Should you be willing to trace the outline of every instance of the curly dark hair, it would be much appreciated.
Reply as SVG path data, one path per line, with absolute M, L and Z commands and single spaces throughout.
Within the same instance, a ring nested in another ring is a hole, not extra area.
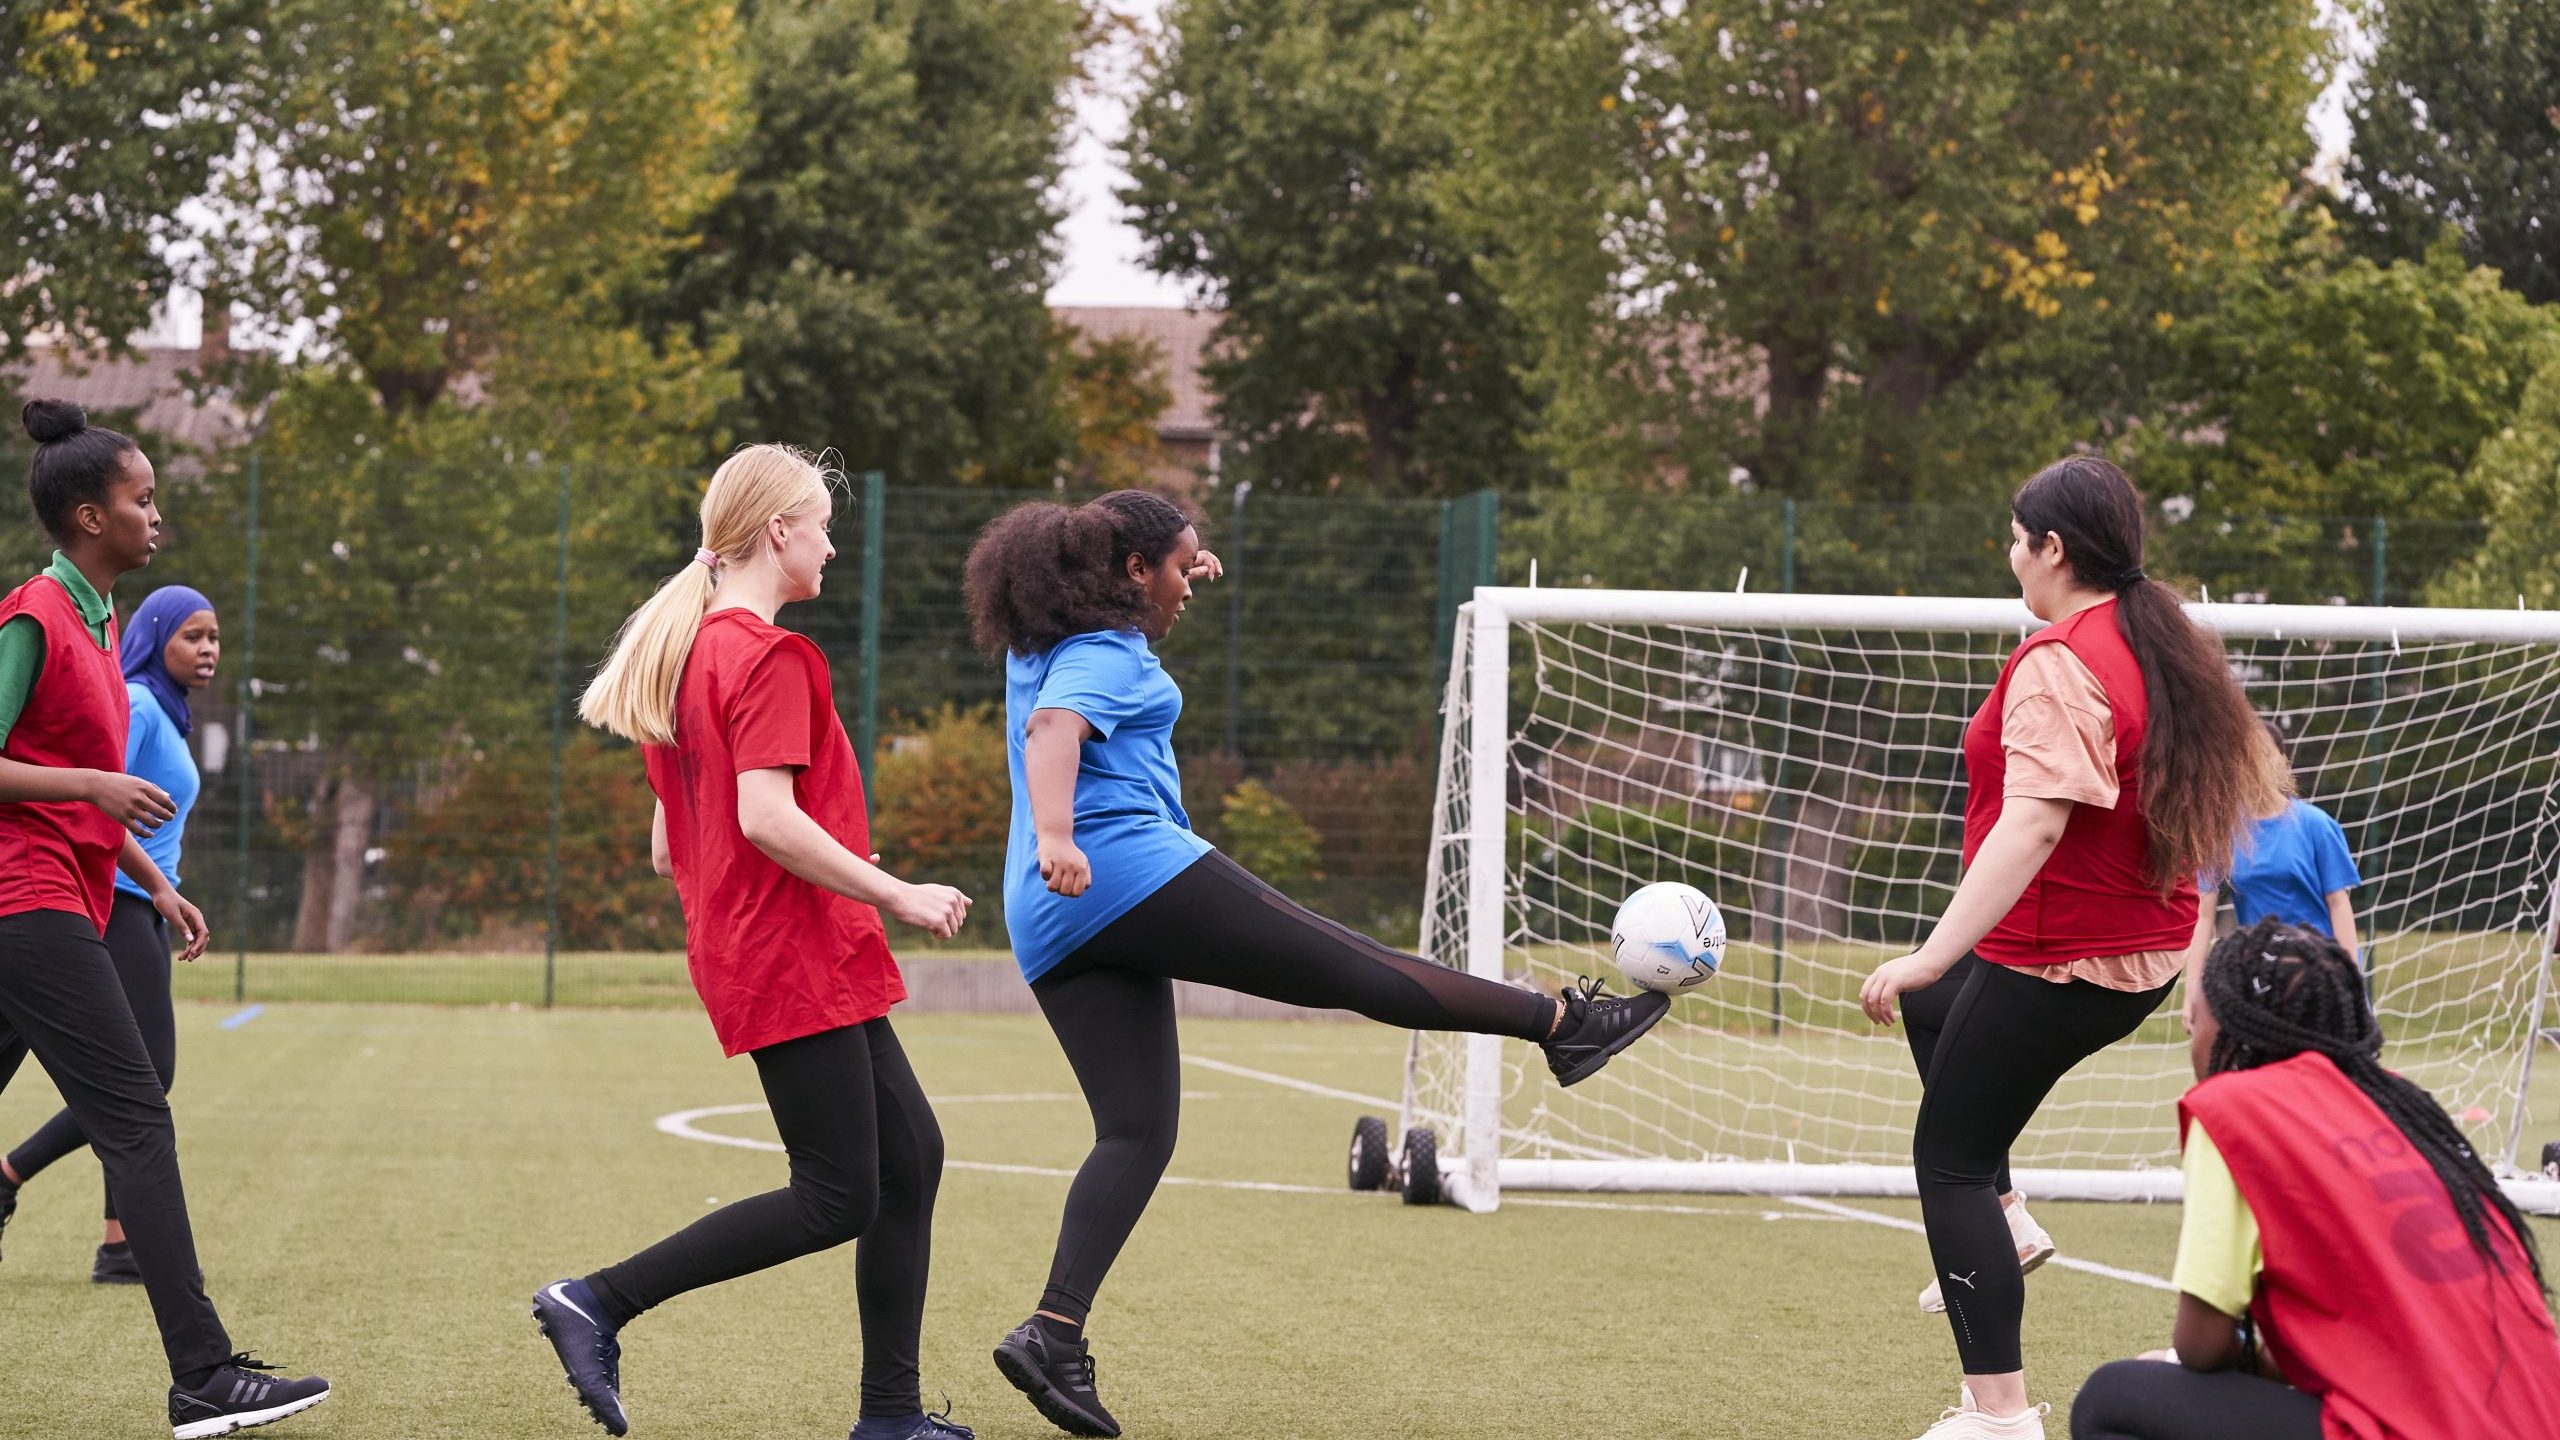
M 2208 1063 L 2211 1074 L 2255 1068 L 2308 1052 L 2324 1055 L 2390 1119 L 2443 1183 L 2472 1246 L 2502 1273 L 2507 1263 L 2492 1240 L 2485 1216 L 2494 1209 L 2522 1250 L 2537 1284 L 2548 1293 L 2535 1240 L 2520 1214 L 2447 1113 L 2425 1089 L 2381 1066 L 2382 1034 L 2354 959 L 2332 938 L 2269 918 L 2222 939 L 2210 950 L 2203 974 L 2203 995 L 2219 1028 Z
M 1127 575 L 1125 560 L 1134 555 L 1150 567 L 1162 563 L 1192 519 L 1168 498 L 1145 490 L 1119 490 L 1072 507 L 1050 502 L 1030 502 L 1010 509 L 983 528 L 965 562 L 963 590 L 975 645 L 990 657 L 1039 654 L 1075 633 L 1139 628 L 1147 616 L 1144 593 Z

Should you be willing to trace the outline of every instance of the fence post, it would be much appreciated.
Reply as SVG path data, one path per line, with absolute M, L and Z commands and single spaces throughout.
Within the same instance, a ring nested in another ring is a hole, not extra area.
M 1444 687 L 1453 651 L 1454 633 L 1459 607 L 1471 599 L 1474 588 L 1495 584 L 1499 526 L 1499 493 L 1489 489 L 1441 502 L 1440 513 L 1436 674 Z
M 861 611 L 859 622 L 856 752 L 868 805 L 873 783 L 878 724 L 881 615 L 885 557 L 885 474 L 875 470 L 859 475 L 862 508 Z
M 2388 604 L 2387 575 L 2387 517 L 2377 515 L 2372 518 L 2372 551 L 2371 604 L 2378 607 Z
M 1243 598 L 1242 575 L 1246 500 L 1252 488 L 1251 480 L 1239 482 L 1233 492 L 1230 529 L 1221 546 L 1227 553 L 1228 565 L 1221 582 L 1229 599 L 1225 686 L 1224 750 L 1231 757 L 1240 754 L 1240 654 Z
M 546 924 L 542 1006 L 553 1007 L 556 995 L 556 957 L 558 948 L 560 871 L 563 824 L 566 661 L 568 604 L 567 595 L 571 508 L 571 469 L 565 463 L 559 467 L 560 508 L 556 552 L 550 776 L 550 826 L 546 883 Z
M 240 790 L 237 832 L 235 920 L 235 1004 L 245 1000 L 245 974 L 251 891 L 250 859 L 255 791 L 253 781 L 253 721 L 256 692 L 256 586 L 259 530 L 260 460 L 254 451 L 249 455 L 240 703 L 236 748 Z
M 1797 507 L 1794 498 L 1786 498 L 1783 503 L 1783 528 L 1781 570 L 1781 590 L 1785 593 L 1793 593 L 1795 586 L 1795 571 L 1797 528 Z

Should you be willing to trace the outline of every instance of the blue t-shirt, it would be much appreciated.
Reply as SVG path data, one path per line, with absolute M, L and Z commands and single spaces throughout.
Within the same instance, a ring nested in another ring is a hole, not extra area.
M 1006 919 L 1016 961 L 1027 981 L 1036 978 L 1193 863 L 1213 847 L 1192 832 L 1180 799 L 1180 779 L 1171 743 L 1182 694 L 1138 632 L 1120 631 L 1074 634 L 1040 655 L 1007 658 L 1006 723 L 1013 800 L 1005 869 Z M 1025 730 L 1039 709 L 1070 710 L 1083 717 L 1094 733 L 1082 744 L 1073 807 L 1073 839 L 1091 864 L 1091 882 L 1084 895 L 1070 898 L 1049 892 L 1039 873 L 1037 841 L 1025 775 Z
M 184 829 L 201 787 L 198 770 L 186 741 L 155 695 L 140 683 L 127 682 L 130 716 L 126 763 L 127 773 L 154 783 L 169 794 L 177 813 L 150 836 L 140 840 L 141 847 L 174 887 L 179 883 L 179 863 Z M 141 886 L 117 870 L 115 888 L 125 894 L 147 899 Z
M 2223 883 L 2230 892 L 2237 921 L 2243 928 L 2269 917 L 2334 938 L 2326 897 L 2331 892 L 2354 889 L 2362 880 L 2339 823 L 2319 807 L 2294 798 L 2282 814 L 2253 824 L 2252 841 L 2235 854 L 2232 872 Z

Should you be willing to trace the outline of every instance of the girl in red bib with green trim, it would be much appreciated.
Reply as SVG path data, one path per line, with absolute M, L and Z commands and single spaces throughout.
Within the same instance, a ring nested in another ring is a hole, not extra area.
M 218 1435 L 283 1418 L 327 1399 L 330 1387 L 320 1379 L 281 1380 L 235 1350 L 204 1289 L 183 1191 L 167 1095 L 104 939 L 118 869 L 140 886 L 193 961 L 208 943 L 204 918 L 174 888 L 139 844 L 176 813 L 165 790 L 124 772 L 130 713 L 110 595 L 117 578 L 151 563 L 161 527 L 153 466 L 128 436 L 88 425 L 78 405 L 42 399 L 24 407 L 23 423 L 37 445 L 28 483 L 36 519 L 60 547 L 52 566 L 0 599 L 0 916 L 0 1088 L 30 1051 L 45 1068 L 101 1164 L 162 1338 L 172 1377 L 168 1410 L 175 1440 Z M 16 1204 L 15 1186 L 0 1186 L 0 1224 Z
M 2457 1126 L 2425 1090 L 2380 1065 L 2383 1040 L 2354 958 L 2330 937 L 2270 919 L 2218 942 L 2202 969 L 2204 1002 L 2190 1041 L 2198 1083 L 2180 1103 L 2185 1172 L 2184 1216 L 2173 1280 L 2180 1292 L 2171 1353 L 2102 1367 L 2084 1384 L 2071 1414 L 2074 1440 L 2549 1440 L 2560 1436 L 2560 1351 L 2533 1234 Z

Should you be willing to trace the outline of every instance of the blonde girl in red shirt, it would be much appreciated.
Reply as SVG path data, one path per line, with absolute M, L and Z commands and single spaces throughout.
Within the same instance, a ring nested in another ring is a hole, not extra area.
M 628 620 L 579 708 L 586 721 L 641 744 L 656 803 L 650 842 L 655 869 L 675 882 L 685 920 L 689 971 L 726 1053 L 751 1055 L 791 1163 L 788 1187 L 728 1205 L 617 1265 L 542 1288 L 532 1306 L 581 1404 L 613 1436 L 628 1431 L 619 1389 L 619 1330 L 643 1311 L 674 1296 L 857 1239 L 856 1288 L 864 1355 L 856 1440 L 931 1440 L 971 1433 L 921 1409 L 918 1353 L 933 1209 L 944 1154 L 939 1128 L 886 1016 L 905 993 L 885 940 L 880 911 L 943 938 L 960 928 L 970 900 L 949 886 L 907 884 L 872 864 L 863 788 L 821 653 L 807 638 L 774 623 L 782 604 L 816 597 L 831 558 L 829 476 L 802 451 L 767 443 L 741 448 L 714 473 L 701 507 L 701 549 Z

